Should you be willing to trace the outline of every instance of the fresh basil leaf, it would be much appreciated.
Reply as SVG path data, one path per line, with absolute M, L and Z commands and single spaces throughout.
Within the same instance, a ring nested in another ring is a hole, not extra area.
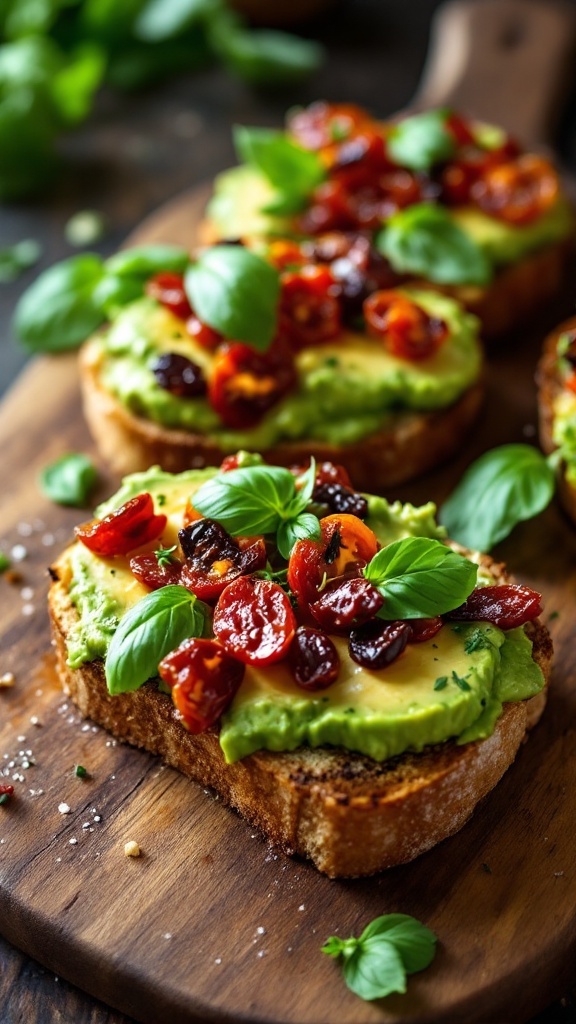
M 474 240 L 460 228 L 445 209 L 431 203 L 423 203 L 410 206 L 393 215 L 376 237 L 376 245 L 380 252 L 386 256 L 395 271 L 418 275 L 440 284 L 466 284 L 487 285 L 492 278 L 492 267 L 487 257 Z
M 142 278 L 106 274 L 95 287 L 93 297 L 94 304 L 102 311 L 103 318 L 111 318 L 119 309 L 142 296 L 144 291 Z
M 190 266 L 185 276 L 185 288 L 194 309 L 199 318 L 227 338 L 246 343 L 261 351 L 265 351 L 274 337 L 277 323 L 277 306 L 280 292 L 279 273 L 263 259 L 242 246 L 222 245 L 205 250 L 194 264 Z
M 317 516 L 311 513 L 302 512 L 296 516 L 280 523 L 277 529 L 277 544 L 279 552 L 284 559 L 288 560 L 293 547 L 297 541 L 307 539 L 319 540 L 321 536 L 320 524 Z
M 475 550 L 488 551 L 497 543 L 507 537 L 517 523 L 538 515 L 551 501 L 555 488 L 555 477 L 553 469 L 539 450 L 529 445 L 509 444 L 487 451 L 467 469 L 456 488 L 441 508 L 440 519 L 453 539 Z
M 300 485 L 297 491 L 296 503 L 298 502 L 298 511 L 303 511 L 311 500 L 315 486 L 316 478 L 316 461 L 314 457 L 311 457 L 310 464 L 306 471 L 297 478 Z
M 136 38 L 152 43 L 169 39 L 179 34 L 204 17 L 207 13 L 218 8 L 218 0 L 148 0 L 136 19 L 133 28 L 133 33 Z
M 40 476 L 40 482 L 43 493 L 51 500 L 62 505 L 76 507 L 82 507 L 86 506 L 90 493 L 98 480 L 98 473 L 88 456 L 81 453 L 71 453 L 62 457 L 42 470 Z
M 41 255 L 42 249 L 40 243 L 33 239 L 25 239 L 0 250 L 0 283 L 8 283 L 14 280 L 38 261 Z
M 369 924 L 361 935 L 359 941 L 363 943 L 370 939 L 379 937 L 393 943 L 401 957 L 404 968 L 408 974 L 414 973 L 424 969 L 431 963 L 435 955 L 436 937 L 433 932 L 410 915 L 400 914 L 389 914 L 378 917 Z
M 293 141 L 283 131 L 242 126 L 234 126 L 234 142 L 239 159 L 258 169 L 279 192 L 279 197 L 266 207 L 267 211 L 279 213 L 297 212 L 303 205 L 316 187 L 326 176 L 325 169 L 317 153 L 304 149 Z
M 28 348 L 34 351 L 58 351 L 76 347 L 101 325 L 104 318 L 101 310 L 94 300 L 94 290 L 103 277 L 103 266 L 100 257 L 92 254 L 82 254 L 56 264 L 41 274 L 23 295 L 17 305 L 14 318 L 14 328 L 17 335 Z
M 383 998 L 394 992 L 404 993 L 406 989 L 406 973 L 399 953 L 391 942 L 376 937 L 365 942 L 343 962 L 343 975 L 348 988 L 361 998 L 368 1001 Z
M 145 682 L 157 674 L 159 662 L 186 639 L 193 636 L 200 637 L 204 632 L 206 608 L 190 591 L 180 585 L 170 585 L 151 592 L 131 607 L 121 620 L 112 640 L 106 657 L 105 670 L 108 689 L 112 695 L 136 690 Z
M 392 543 L 378 551 L 363 571 L 365 576 L 379 591 L 386 601 L 378 616 L 390 620 L 437 616 L 456 608 L 465 601 L 475 587 L 478 566 L 454 551 L 439 541 L 420 537 L 410 537 Z
M 194 495 L 194 507 L 204 516 L 215 519 L 231 534 L 273 534 L 284 519 L 284 512 L 295 496 L 295 479 L 289 470 L 280 467 L 266 466 L 253 466 L 220 474 L 205 483 Z
M 448 112 L 444 110 L 432 110 L 405 118 L 393 127 L 387 140 L 387 150 L 392 160 L 401 166 L 417 171 L 429 171 L 435 164 L 449 159 L 455 154 L 456 142 L 446 123 Z
M 68 62 L 54 77 L 52 83 L 52 94 L 57 108 L 64 122 L 68 124 L 77 124 L 86 118 L 92 109 L 94 94 L 102 81 L 106 66 L 106 55 L 101 47 L 93 43 L 84 43 L 72 54 Z
M 324 48 L 317 43 L 283 32 L 272 30 L 247 30 L 242 22 L 231 12 L 224 10 L 216 17 L 212 18 L 210 28 L 210 38 L 213 46 L 225 65 L 242 79 L 254 85 L 269 85 L 295 82 L 308 76 L 319 68 L 325 57 Z
M 119 277 L 140 277 L 145 279 L 156 273 L 164 271 L 179 273 L 184 273 L 190 262 L 190 257 L 186 249 L 176 246 L 159 244 L 155 245 L 128 248 L 107 259 L 104 265 L 106 273 Z

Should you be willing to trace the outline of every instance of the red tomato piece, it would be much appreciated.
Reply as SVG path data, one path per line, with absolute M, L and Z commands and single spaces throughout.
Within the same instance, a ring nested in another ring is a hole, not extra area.
M 118 555 L 124 555 L 156 539 L 162 534 L 167 522 L 167 517 L 162 514 L 155 514 L 152 496 L 147 491 L 130 500 L 100 520 L 96 519 L 75 528 L 76 537 L 92 551 L 102 557 L 112 557 Z
M 328 461 L 316 464 L 315 487 L 326 484 L 337 484 L 352 489 L 352 484 L 348 472 L 344 466 Z M 303 464 L 294 465 L 290 467 L 290 471 L 297 477 L 302 476 L 309 469 L 310 462 Z
M 417 643 L 424 642 L 434 637 L 440 630 L 444 624 L 442 617 L 438 616 L 437 617 L 417 619 L 410 619 L 408 623 L 412 631 L 409 641 L 409 643 Z
M 173 272 L 160 272 L 151 277 L 145 285 L 145 293 L 158 301 L 180 319 L 187 320 L 192 314 L 192 309 L 185 291 L 183 276 Z
M 446 618 L 456 620 L 488 621 L 504 630 L 512 629 L 535 619 L 541 612 L 541 595 L 532 589 L 520 585 L 507 584 L 481 587 L 471 592 L 465 603 L 447 614 Z
M 327 580 L 342 576 L 359 576 L 362 567 L 368 563 L 378 549 L 378 542 L 373 532 L 356 516 L 347 514 L 336 514 L 320 519 L 322 541 L 302 540 L 295 544 L 290 555 L 287 578 L 290 589 L 296 597 L 299 611 L 306 615 L 309 611 L 310 605 L 318 599 L 320 587 L 325 576 Z
M 487 214 L 511 224 L 526 224 L 535 220 L 552 207 L 556 200 L 559 192 L 559 183 L 556 171 L 548 161 L 541 157 L 529 154 L 524 154 L 513 160 L 489 168 L 471 188 L 471 198 Z
M 414 361 L 421 361 L 429 358 L 435 354 L 448 336 L 447 324 L 441 319 L 429 316 L 422 308 L 407 297 L 393 290 L 375 292 L 366 299 L 363 305 L 363 311 L 369 333 L 375 337 L 381 338 L 389 352 L 398 358 Z
M 288 130 L 305 149 L 319 150 L 335 142 L 344 141 L 354 135 L 358 129 L 374 123 L 366 111 L 353 104 L 330 104 L 323 101 L 318 101 L 305 108 L 298 109 L 291 113 L 288 119 Z
M 204 732 L 217 721 L 232 701 L 242 681 L 245 669 L 243 664 L 231 656 L 214 640 L 191 638 L 186 640 L 159 663 L 159 675 L 170 688 L 173 702 L 181 714 L 186 728 L 193 734 Z
M 246 345 L 238 343 L 223 344 L 215 357 L 209 387 L 209 399 L 211 404 L 226 425 L 234 429 L 240 429 L 256 425 L 270 408 L 274 406 L 296 384 L 297 374 L 292 353 L 281 344 L 275 344 L 265 353 L 258 352 Z
M 273 264 L 278 270 L 283 271 L 287 269 L 293 269 L 301 267 L 305 260 L 302 248 L 300 244 L 290 240 L 275 240 L 268 245 L 267 260 Z
M 230 584 L 221 595 L 214 612 L 213 631 L 226 651 L 245 663 L 259 665 L 273 664 L 285 657 L 290 646 L 296 627 L 296 621 L 288 596 L 279 585 L 268 580 L 249 577 L 241 577 Z
M 363 624 L 373 618 L 384 605 L 384 599 L 377 589 L 363 577 L 354 577 L 340 581 L 335 580 L 327 586 L 310 606 L 310 611 L 322 629 L 328 632 L 344 632 Z
M 140 555 L 134 556 L 130 559 L 130 570 L 137 580 L 153 590 L 169 585 L 179 584 L 182 567 L 182 563 L 177 559 L 170 558 L 164 562 L 160 563 L 155 553 L 145 553 Z
M 322 265 L 308 265 L 297 271 L 284 272 L 281 276 L 281 294 L 279 310 L 279 329 L 282 336 L 288 339 L 294 347 L 299 348 L 326 342 L 337 336 L 342 330 L 340 302 L 338 298 L 339 288 L 329 268 Z
M 446 120 L 446 126 L 448 130 L 452 135 L 457 145 L 462 146 L 468 145 L 474 143 L 474 136 L 471 130 L 470 125 L 467 119 L 460 115 L 455 113 L 450 113 Z
M 202 322 L 193 312 L 188 318 L 186 322 L 186 328 L 188 332 L 201 347 L 209 351 L 213 351 L 223 342 L 223 335 Z

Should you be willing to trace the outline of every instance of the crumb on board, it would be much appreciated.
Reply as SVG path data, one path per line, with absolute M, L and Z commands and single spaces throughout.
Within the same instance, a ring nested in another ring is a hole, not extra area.
M 7 689 L 13 687 L 15 684 L 15 676 L 13 672 L 8 671 L 4 673 L 0 676 L 0 689 Z
M 124 853 L 126 857 L 138 857 L 142 854 L 138 843 L 132 840 L 125 843 L 124 848 Z

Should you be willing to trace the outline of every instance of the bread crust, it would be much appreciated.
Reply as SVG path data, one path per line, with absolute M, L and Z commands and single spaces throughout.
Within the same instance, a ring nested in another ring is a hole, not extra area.
M 392 415 L 389 427 L 347 446 L 338 446 L 313 440 L 281 444 L 260 454 L 271 464 L 290 465 L 306 462 L 312 454 L 318 461 L 333 461 L 353 468 L 355 485 L 359 490 L 378 491 L 416 477 L 446 461 L 460 448 L 480 409 L 484 395 L 484 380 L 479 378 L 450 408 L 427 412 L 399 412 Z M 188 469 L 220 464 L 227 453 L 204 436 L 180 429 L 167 428 L 151 420 L 136 415 L 124 407 L 101 383 L 98 345 L 88 342 L 80 353 L 80 370 L 85 416 L 100 453 L 114 471 L 121 475 L 144 470 L 157 463 L 169 472 L 180 472 Z
M 547 336 L 537 370 L 539 430 L 540 442 L 544 451 L 549 454 L 557 448 L 553 438 L 554 408 L 555 401 L 564 388 L 557 362 L 557 346 L 560 335 L 569 330 L 576 330 L 576 316 L 564 322 Z M 576 525 L 576 489 L 567 482 L 565 471 L 565 464 L 561 462 L 557 471 L 558 497 L 564 509 Z
M 365 876 L 411 860 L 463 827 L 478 802 L 494 787 L 512 762 L 528 731 L 538 720 L 545 705 L 546 691 L 529 700 L 506 705 L 490 738 L 460 746 L 451 741 L 379 763 L 365 756 L 337 749 L 301 749 L 285 753 L 259 751 L 233 764 L 226 764 L 215 731 L 191 736 L 178 719 L 171 699 L 150 683 L 133 693 L 112 696 L 108 693 L 101 659 L 72 670 L 67 663 L 66 638 L 78 618 L 64 582 L 57 579 L 50 588 L 49 605 L 59 675 L 65 691 L 84 714 L 108 730 L 118 739 L 149 751 L 203 786 L 209 786 L 284 852 L 310 858 L 318 869 L 332 878 Z M 534 657 L 548 681 L 552 656 L 552 644 L 546 628 L 539 621 L 530 626 Z M 507 579 L 503 567 L 486 558 L 482 561 L 499 583 Z

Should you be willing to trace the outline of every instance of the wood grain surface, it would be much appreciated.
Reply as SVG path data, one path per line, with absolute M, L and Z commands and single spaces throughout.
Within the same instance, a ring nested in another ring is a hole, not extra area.
M 36 482 L 39 468 L 68 449 L 91 449 L 80 411 L 74 356 L 35 361 L 0 410 L 0 444 L 12 493 L 4 495 L 3 548 L 24 545 L 28 555 L 15 566 L 22 578 L 1 580 L 3 609 L 2 670 L 15 672 L 16 686 L 0 692 L 0 759 L 17 778 L 15 800 L 0 809 L 0 916 L 4 936 L 52 970 L 142 1022 L 244 1021 L 304 1024 L 327 1022 L 523 1021 L 546 1004 L 571 981 L 576 943 L 573 792 L 576 781 L 575 674 L 576 537 L 555 505 L 533 523 L 524 524 L 499 550 L 521 580 L 543 591 L 557 650 L 552 690 L 544 719 L 506 777 L 460 833 L 414 863 L 365 881 L 329 882 L 308 865 L 274 852 L 250 827 L 211 796 L 145 754 L 117 744 L 65 703 L 54 678 L 45 610 L 46 566 L 83 514 L 51 505 L 40 496 Z M 432 968 L 411 980 L 408 993 L 377 1004 L 363 1004 L 344 988 L 334 963 L 319 952 L 328 934 L 355 934 L 378 912 L 407 911 L 427 923 L 440 937 L 439 953 Z M 470 447 L 455 464 L 397 493 L 407 500 L 442 499 L 474 454 L 500 441 L 532 438 L 535 425 L 533 371 L 545 327 L 566 312 L 563 303 L 492 358 L 487 409 Z M 186 196 L 141 228 L 137 241 L 158 238 L 185 243 L 199 209 L 197 195 Z M 123 844 L 132 838 L 142 846 L 141 859 L 125 858 Z M 101 497 L 116 484 L 102 471 Z M 80 762 L 90 775 L 81 781 L 72 772 Z

